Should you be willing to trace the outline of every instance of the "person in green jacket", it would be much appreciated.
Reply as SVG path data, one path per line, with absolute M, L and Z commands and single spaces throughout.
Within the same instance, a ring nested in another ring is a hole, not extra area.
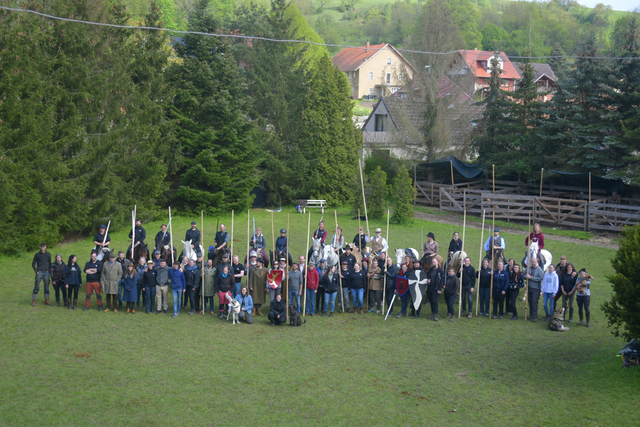
M 216 267 L 213 266 L 213 261 L 210 259 L 208 259 L 205 267 L 202 274 L 204 277 L 204 287 L 205 309 L 206 312 L 206 304 L 208 303 L 211 316 L 215 314 L 214 309 L 214 296 L 216 295 L 214 282 L 217 271 Z

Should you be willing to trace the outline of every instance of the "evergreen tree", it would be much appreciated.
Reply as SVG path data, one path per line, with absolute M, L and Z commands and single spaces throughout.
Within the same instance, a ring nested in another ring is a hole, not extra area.
M 398 172 L 398 173 L 393 182 L 392 192 L 392 196 L 395 200 L 394 215 L 393 214 L 394 221 L 400 224 L 405 224 L 411 221 L 414 216 L 414 208 L 413 204 L 415 196 L 415 189 L 406 167 L 402 165 Z
M 559 43 L 556 43 L 552 48 L 550 54 L 549 64 L 551 68 L 559 79 L 562 79 L 566 72 L 566 59 L 561 57 L 566 55 Z
M 248 110 L 248 99 L 243 93 L 245 85 L 227 42 L 218 38 L 189 34 L 175 48 L 182 62 L 174 64 L 169 71 L 171 81 L 177 90 L 171 111 L 172 117 L 178 122 L 177 139 L 183 148 L 184 165 L 176 181 L 177 189 L 173 201 L 188 212 L 205 210 L 211 213 L 232 210 L 244 210 L 251 205 L 253 198 L 250 192 L 259 183 L 256 169 L 261 159 L 259 148 L 256 142 L 254 127 L 246 114 Z M 199 0 L 190 23 L 190 30 L 202 32 L 217 32 L 219 24 L 207 9 L 208 0 Z
M 374 172 L 369 176 L 370 188 L 370 193 L 367 197 L 368 216 L 373 219 L 381 219 L 386 212 L 388 206 L 387 201 L 389 190 L 387 183 L 386 173 L 378 166 Z

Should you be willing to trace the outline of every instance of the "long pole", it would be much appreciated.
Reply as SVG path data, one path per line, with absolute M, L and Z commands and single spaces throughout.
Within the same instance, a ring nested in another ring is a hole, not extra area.
M 251 237 L 250 230 L 250 209 L 248 209 L 247 235 L 247 258 L 246 265 L 247 279 L 246 284 L 248 293 L 250 290 L 250 278 L 249 278 L 251 263 L 249 249 L 250 251 L 250 242 L 252 235 Z
M 492 307 L 493 297 L 492 293 L 493 289 L 494 275 L 495 252 L 495 240 L 492 236 L 491 243 L 492 256 L 491 261 L 491 270 L 490 293 L 490 303 L 489 308 L 490 312 L 493 308 Z M 493 233 L 495 229 L 495 205 L 493 205 L 492 216 L 492 228 L 491 233 Z M 490 235 L 493 236 L 493 234 Z
M 453 188 L 455 185 L 454 178 L 453 163 L 451 159 L 450 163 L 451 177 L 451 182 Z
M 421 227 L 421 243 L 420 250 L 424 250 L 423 246 L 424 244 L 424 227 Z
M 275 268 L 276 255 L 275 252 L 275 238 L 274 227 L 273 212 L 271 212 L 271 217 L 272 233 L 273 255 L 272 264 L 272 268 Z M 288 246 L 288 238 L 287 240 L 287 248 Z
M 539 197 L 542 197 L 543 178 L 544 168 L 541 168 L 541 180 L 540 184 Z
M 169 214 L 169 227 L 170 241 L 171 247 L 170 247 L 172 266 L 173 266 L 174 261 L 173 242 L 172 229 L 172 225 L 171 208 L 170 207 L 168 208 Z
M 593 173 L 589 172 L 589 204 L 591 203 L 591 198 L 592 186 L 591 184 L 592 174 Z
M 480 274 L 482 263 L 483 258 L 482 256 L 483 244 L 485 224 L 485 218 L 486 210 L 483 208 L 482 223 L 481 238 L 480 243 L 479 264 L 477 272 L 478 272 L 478 281 L 476 285 L 476 317 L 478 314 L 479 296 Z
M 307 317 L 306 316 L 306 295 L 308 275 L 306 270 L 302 272 L 303 278 L 303 301 L 304 301 L 302 309 L 303 316 Z M 310 226 L 311 212 L 309 212 L 308 221 L 307 239 L 306 244 L 306 248 L 310 247 L 309 246 L 310 232 Z M 311 260 L 307 259 L 304 268 L 307 269 L 310 261 Z
M 462 288 L 462 274 L 464 262 L 464 259 L 463 259 L 460 266 L 460 283 L 459 296 L 460 294 L 459 303 L 459 307 L 458 316 L 460 319 L 461 313 L 461 308 L 463 295 Z M 462 248 L 460 256 L 464 253 L 464 249 L 466 234 L 466 209 L 464 210 L 463 223 L 463 231 L 462 244 Z
M 339 275 L 340 294 L 340 298 L 342 311 L 344 314 L 344 296 L 342 291 L 342 287 L 341 268 L 340 259 L 338 256 L 338 264 L 336 273 Z M 338 226 L 337 217 L 337 212 L 338 211 L 334 210 L 334 214 L 336 226 L 336 231 Z M 359 234 L 359 229 L 358 230 L 358 238 L 361 240 L 359 241 L 360 247 L 362 241 Z M 359 226 L 360 228 L 360 211 L 358 211 L 358 214 Z
M 492 167 L 492 173 L 493 189 L 494 194 L 495 192 L 495 164 L 493 164 Z
M 137 210 L 137 205 L 134 205 L 134 210 L 132 214 L 132 237 L 131 250 L 130 254 L 131 260 L 135 260 L 134 253 L 135 233 L 135 226 Z
M 527 254 L 527 275 L 531 270 L 531 259 L 530 255 L 531 241 L 531 212 L 529 212 L 529 236 Z M 527 298 L 528 294 L 529 279 L 527 279 L 526 283 L 524 299 L 525 303 L 525 321 L 527 320 L 528 302 Z
M 362 165 L 360 161 L 359 160 L 359 165 L 360 173 L 361 183 L 363 198 L 363 202 L 365 213 L 365 218 L 367 226 L 367 235 L 369 236 L 370 234 L 368 218 L 366 201 L 365 196 L 364 186 L 363 179 Z
M 231 258 L 231 262 L 233 262 L 233 251 L 234 247 L 233 243 L 234 231 L 234 210 L 232 210 L 231 229 L 231 237 L 230 235 L 231 241 L 230 247 L 231 255 L 230 253 Z
M 202 303 L 202 311 L 203 317 L 205 314 L 205 306 L 204 283 L 205 280 L 204 275 L 204 270 L 205 266 L 204 257 L 203 255 L 203 260 L 201 268 L 202 269 L 201 273 L 202 281 L 201 291 Z M 201 241 L 203 248 L 206 247 L 204 243 L 204 223 L 203 210 L 201 210 Z M 211 311 L 213 311 L 211 308 L 210 306 Z
M 385 271 L 387 267 L 387 262 L 385 257 L 385 262 L 384 267 L 382 270 L 383 275 L 384 273 L 383 289 L 383 293 L 382 308 L 381 313 L 384 314 L 384 310 L 386 299 L 386 280 L 387 274 L 386 276 Z M 390 214 L 390 210 L 388 210 L 387 221 L 387 231 L 386 236 L 387 246 L 389 246 L 389 226 Z M 389 250 L 387 249 L 386 257 L 390 256 L 389 255 Z
M 359 264 L 361 269 L 362 267 L 362 262 L 363 252 L 364 247 L 362 245 L 362 240 L 359 233 L 361 225 L 360 216 L 360 211 L 358 208 L 358 231 L 359 245 L 358 250 L 360 254 L 360 260 Z M 337 228 L 337 213 L 336 215 L 336 230 Z M 341 299 L 342 301 L 342 297 L 341 295 Z M 364 231 L 363 234 L 364 236 Z
M 289 278 L 287 274 L 287 268 L 289 257 L 289 239 L 287 239 L 287 251 L 285 265 L 285 269 L 284 274 L 286 279 L 285 284 L 285 307 L 288 307 L 288 282 Z M 287 221 L 287 230 L 290 236 L 291 236 L 290 227 L 290 215 L 288 212 Z

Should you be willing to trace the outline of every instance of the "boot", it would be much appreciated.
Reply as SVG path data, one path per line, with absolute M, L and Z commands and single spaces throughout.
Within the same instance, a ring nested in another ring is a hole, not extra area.
M 569 323 L 572 323 L 572 320 L 574 309 L 572 306 L 569 310 Z
M 586 325 L 584 326 L 589 327 L 590 327 L 590 311 L 586 311 Z
M 50 306 L 51 304 L 50 305 L 50 301 L 49 299 L 45 299 L 45 305 Z
M 68 306 L 68 302 L 66 301 L 69 301 L 65 298 L 63 302 L 63 306 L 66 307 Z
M 260 316 L 263 316 L 263 312 L 262 314 L 261 308 L 257 310 L 257 314 Z
M 471 319 L 473 316 L 471 311 L 467 314 L 467 318 Z
M 70 297 L 68 300 L 67 298 L 67 309 L 69 310 L 71 309 L 72 301 Z
M 35 292 L 32 296 L 32 306 L 35 307 L 36 305 L 37 294 Z
M 58 300 L 56 301 L 57 305 L 58 308 L 62 306 L 61 305 L 60 300 Z
M 436 315 L 438 314 L 434 315 L 433 319 L 434 321 L 438 321 L 438 315 Z
M 583 325 L 584 324 L 583 317 L 583 311 L 581 310 L 580 309 L 578 313 L 579 315 L 579 325 Z
M 75 299 L 74 298 L 73 303 L 72 309 L 75 310 L 76 310 L 77 304 L 77 299 Z

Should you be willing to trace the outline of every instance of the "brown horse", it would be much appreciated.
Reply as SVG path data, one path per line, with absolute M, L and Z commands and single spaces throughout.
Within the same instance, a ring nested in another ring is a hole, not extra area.
M 425 254 L 421 260 L 421 266 L 423 270 L 427 271 L 431 268 L 432 260 L 433 257 L 426 255 Z M 434 256 L 437 260 L 440 267 L 444 268 L 444 258 L 439 255 Z
M 149 260 L 149 252 L 148 247 L 145 243 L 144 245 L 138 245 L 134 247 L 133 253 L 133 257 L 127 256 L 128 259 L 133 258 L 134 264 L 134 265 L 138 266 L 140 258 L 146 258 L 144 259 Z

